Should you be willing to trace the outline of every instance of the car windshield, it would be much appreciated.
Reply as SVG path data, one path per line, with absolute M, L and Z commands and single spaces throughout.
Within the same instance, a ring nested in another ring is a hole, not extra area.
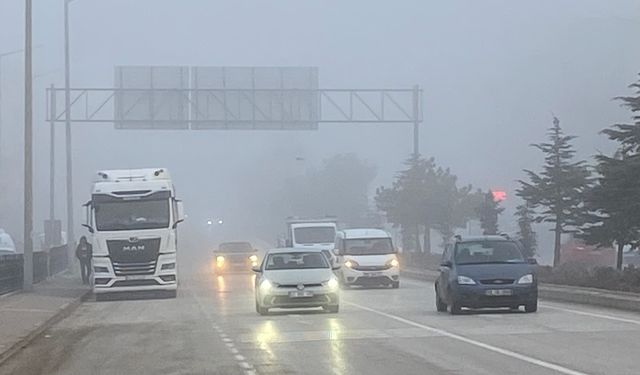
M 348 255 L 381 255 L 394 253 L 392 242 L 390 238 L 370 238 L 366 239 L 349 239 L 345 240 L 345 249 L 344 253 Z
M 295 243 L 300 244 L 308 244 L 329 243 L 333 243 L 335 238 L 335 227 L 324 226 L 326 227 L 302 227 L 294 229 Z
M 455 250 L 455 260 L 457 264 L 471 264 L 494 263 L 522 263 L 525 261 L 518 247 L 514 242 L 508 241 L 476 241 L 474 242 L 467 242 L 457 243 Z
M 144 229 L 168 228 L 170 219 L 170 210 L 169 199 L 153 199 L 149 200 L 123 200 L 94 203 L 96 225 L 97 231 L 139 230 Z
M 224 243 L 220 244 L 219 249 L 221 252 L 232 253 L 242 253 L 253 252 L 253 249 L 250 243 L 246 242 L 234 242 L 232 243 Z
M 266 261 L 265 269 L 269 270 L 307 269 L 316 269 L 329 268 L 329 264 L 324 255 L 319 252 L 293 252 L 289 253 L 281 253 L 269 254 Z

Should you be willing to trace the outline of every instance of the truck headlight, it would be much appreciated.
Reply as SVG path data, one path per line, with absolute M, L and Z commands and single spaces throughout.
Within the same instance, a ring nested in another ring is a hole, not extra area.
M 476 283 L 472 278 L 465 276 L 458 276 L 457 279 L 457 283 L 460 285 L 475 285 Z
M 175 269 L 175 263 L 166 263 L 161 266 L 161 270 L 171 270 Z
M 100 266 L 94 266 L 94 273 L 109 273 L 109 271 L 108 267 Z
M 521 284 L 532 284 L 533 282 L 533 276 L 532 274 L 528 274 L 519 278 L 518 282 L 516 283 Z

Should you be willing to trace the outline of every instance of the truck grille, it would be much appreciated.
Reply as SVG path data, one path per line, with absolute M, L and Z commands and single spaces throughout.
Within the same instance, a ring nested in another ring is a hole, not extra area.
M 157 261 L 160 245 L 160 238 L 137 239 L 133 237 L 127 240 L 106 240 L 107 246 L 111 260 L 115 263 L 148 263 L 152 261 Z
M 149 262 L 135 263 L 130 263 L 112 262 L 115 274 L 118 276 L 137 275 L 154 275 L 157 261 L 154 260 Z

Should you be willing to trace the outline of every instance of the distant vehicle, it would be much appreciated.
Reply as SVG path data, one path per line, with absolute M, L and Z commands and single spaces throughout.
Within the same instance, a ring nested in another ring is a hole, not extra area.
M 0 256 L 3 255 L 12 255 L 16 254 L 16 247 L 14 242 L 10 235 L 7 233 L 2 229 L 0 229 Z
M 400 284 L 399 265 L 391 237 L 386 231 L 378 229 L 348 229 L 337 232 L 334 248 L 339 264 L 343 265 L 337 273 L 343 286 L 348 287 L 356 285 L 365 286 L 388 285 L 398 289 Z
M 536 312 L 538 305 L 538 289 L 537 280 L 534 269 L 535 259 L 525 259 L 522 254 L 516 241 L 500 236 L 482 236 L 465 238 L 457 237 L 453 243 L 446 246 L 441 263 L 440 274 L 435 284 L 436 306 L 438 311 L 445 312 L 449 306 L 451 314 L 460 314 L 463 307 L 470 308 L 489 308 L 508 307 L 515 310 L 524 304 L 525 312 Z
M 258 266 L 258 257 L 257 252 L 249 242 L 226 242 L 220 244 L 218 248 L 214 253 L 215 261 L 215 272 L 220 273 L 236 270 L 241 271 L 250 271 L 252 267 Z
M 87 220 L 85 225 L 91 234 L 90 241 L 93 245 L 92 280 L 93 291 L 99 299 L 100 294 L 124 291 L 163 291 L 173 298 L 177 294 L 177 226 L 184 218 L 182 203 L 176 198 L 175 191 L 169 172 L 163 168 L 122 170 L 109 170 L 97 172 L 93 187 L 91 199 L 87 204 Z
M 308 219 L 294 218 L 288 218 L 286 223 L 287 225 L 287 234 L 285 247 L 298 248 L 309 248 L 332 251 L 337 227 L 337 222 L 335 218 Z
M 321 307 L 326 311 L 334 313 L 339 312 L 339 282 L 333 272 L 333 268 L 319 249 L 304 249 L 282 248 L 267 251 L 261 265 L 253 268 L 257 275 L 255 282 L 255 295 L 256 311 L 262 315 L 268 314 L 270 308 L 302 308 Z

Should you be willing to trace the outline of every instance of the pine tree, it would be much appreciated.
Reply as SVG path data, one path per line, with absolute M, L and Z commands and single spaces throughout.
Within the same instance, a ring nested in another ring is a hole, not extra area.
M 545 154 L 545 163 L 540 173 L 524 170 L 529 181 L 520 180 L 521 188 L 517 191 L 517 195 L 524 199 L 536 213 L 535 222 L 547 222 L 555 224 L 553 230 L 555 235 L 554 248 L 554 265 L 558 265 L 560 260 L 561 234 L 566 233 L 574 233 L 583 224 L 584 216 L 584 194 L 590 182 L 590 173 L 585 161 L 575 161 L 575 151 L 570 143 L 575 137 L 564 134 L 560 126 L 560 121 L 554 117 L 553 125 L 548 132 L 549 142 L 531 145 Z
M 477 214 L 479 218 L 481 227 L 484 235 L 495 235 L 499 233 L 498 220 L 499 216 L 504 210 L 495 199 L 492 191 L 488 191 L 484 196 L 484 198 L 481 204 L 477 209 Z
M 521 242 L 525 256 L 529 258 L 533 257 L 536 253 L 537 245 L 537 237 L 532 226 L 535 220 L 534 218 L 535 212 L 527 202 L 517 206 L 515 214 L 519 229 L 517 234 L 520 242 Z
M 617 269 L 622 269 L 623 250 L 626 245 L 636 245 L 640 240 L 640 116 L 634 115 L 635 124 L 618 124 L 602 131 L 609 139 L 621 143 L 613 157 L 602 155 L 596 156 L 598 177 L 597 183 L 589 192 L 587 197 L 588 221 L 584 228 L 582 237 L 587 243 L 602 246 L 610 246 L 615 245 L 617 249 L 617 256 L 616 265 Z M 640 82 L 629 86 L 637 90 L 638 97 L 618 97 L 634 114 L 640 111 Z

